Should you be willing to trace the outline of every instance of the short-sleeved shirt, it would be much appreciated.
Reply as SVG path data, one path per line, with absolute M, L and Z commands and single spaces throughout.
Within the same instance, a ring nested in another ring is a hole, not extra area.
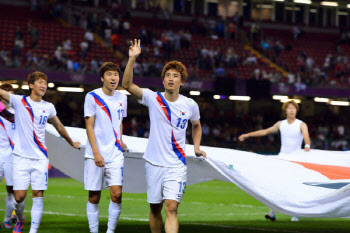
M 95 116 L 94 132 L 98 149 L 105 162 L 113 162 L 124 157 L 120 143 L 120 126 L 123 118 L 127 116 L 127 99 L 126 95 L 116 91 L 113 96 L 109 96 L 103 93 L 102 88 L 99 88 L 87 94 L 85 98 L 84 111 L 84 117 L 91 117 Z M 85 158 L 94 158 L 93 152 L 89 140 L 87 142 L 85 153 Z
M 185 156 L 186 156 L 185 152 L 186 132 L 189 120 L 193 121 L 201 119 L 198 106 L 194 100 L 181 95 L 179 95 L 178 99 L 174 102 L 167 101 L 164 96 L 164 93 L 156 92 L 149 90 L 143 90 L 143 96 L 140 102 L 149 108 L 150 124 L 151 122 L 149 139 L 146 151 L 143 158 L 154 165 L 168 167 L 178 167 L 186 165 Z
M 4 118 L 0 116 L 0 162 L 12 162 L 13 158 L 12 154 L 14 147 L 14 139 L 16 127 L 15 123 L 10 122 Z M 8 109 L 9 112 L 14 114 L 14 110 L 15 109 L 12 108 Z
M 16 128 L 17 128 L 14 141 L 15 147 L 13 153 L 20 156 L 32 159 L 47 159 L 47 149 L 45 143 L 45 133 L 47 121 L 56 115 L 56 110 L 53 104 L 42 100 L 38 102 L 33 101 L 30 97 L 15 95 L 10 93 L 10 105 L 14 108 L 16 112 L 15 116 Z

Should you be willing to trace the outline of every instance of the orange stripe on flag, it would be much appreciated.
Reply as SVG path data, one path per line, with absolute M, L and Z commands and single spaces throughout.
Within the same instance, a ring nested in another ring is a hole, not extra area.
M 329 165 L 324 165 L 309 163 L 302 162 L 290 161 L 291 162 L 299 164 L 303 166 L 308 169 L 313 170 L 320 173 L 325 176 L 331 180 L 346 179 L 350 179 L 350 167 L 346 167 Z

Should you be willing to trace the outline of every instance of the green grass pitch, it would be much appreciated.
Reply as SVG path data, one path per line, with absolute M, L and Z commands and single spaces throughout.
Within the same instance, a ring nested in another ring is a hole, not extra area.
M 220 181 L 211 181 L 186 187 L 186 193 L 179 209 L 180 232 L 186 233 L 195 232 L 201 233 L 256 232 L 350 232 L 350 219 L 322 219 L 300 218 L 300 222 L 290 222 L 290 217 L 282 214 L 277 214 L 277 222 L 271 222 L 264 219 L 264 215 L 269 209 L 241 190 L 233 184 Z M 44 196 L 44 213 L 39 233 L 66 233 L 89 232 L 86 214 L 87 191 L 83 190 L 83 184 L 72 179 L 62 178 L 50 178 L 49 187 Z M 135 194 L 123 193 L 123 199 L 122 214 L 115 232 L 136 233 L 150 232 L 148 225 L 148 218 L 149 206 L 146 200 L 146 194 Z M 100 202 L 100 232 L 106 232 L 108 214 L 109 192 L 105 189 Z M 2 222 L 4 215 L 5 184 L 1 183 L 0 188 L 0 221 Z M 30 191 L 26 201 L 25 214 L 30 220 L 31 198 Z M 29 221 L 24 228 L 24 232 L 29 232 Z M 11 230 L 1 229 L 1 232 L 12 232 Z

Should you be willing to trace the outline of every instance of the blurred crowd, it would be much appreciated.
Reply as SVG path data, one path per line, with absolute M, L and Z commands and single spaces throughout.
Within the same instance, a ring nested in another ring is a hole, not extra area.
M 264 154 L 278 154 L 280 149 L 280 138 L 279 134 L 273 134 L 265 137 L 257 138 L 251 138 L 243 142 L 239 142 L 238 138 L 241 134 L 270 127 L 278 121 L 284 119 L 279 109 L 275 111 L 272 109 L 262 109 L 254 113 L 252 111 L 245 113 L 240 111 L 224 110 L 212 103 L 204 102 L 199 102 L 199 106 L 201 111 L 202 137 L 202 145 L 251 151 Z M 311 141 L 311 148 L 316 149 L 346 151 L 349 149 L 350 137 L 350 126 L 346 123 L 348 111 L 333 111 L 329 109 L 321 113 L 322 116 L 304 117 L 302 113 L 298 118 L 302 120 L 308 125 Z M 123 121 L 123 134 L 131 136 L 148 138 L 150 129 L 150 123 L 148 115 L 148 109 L 132 101 L 128 107 L 128 116 Z M 56 96 L 49 100 L 55 103 L 59 117 L 65 125 L 76 127 L 85 127 L 83 115 L 83 96 L 80 98 L 72 98 Z M 187 129 L 187 143 L 192 143 L 191 128 L 190 124 Z

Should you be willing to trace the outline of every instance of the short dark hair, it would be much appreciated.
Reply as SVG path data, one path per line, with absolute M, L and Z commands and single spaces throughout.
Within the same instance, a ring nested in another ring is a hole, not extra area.
M 0 88 L 8 92 L 12 92 L 10 91 L 14 92 L 14 89 L 12 85 L 8 83 L 5 83 L 1 85 Z
M 169 61 L 164 67 L 162 71 L 162 72 L 161 76 L 164 81 L 164 78 L 167 71 L 171 69 L 175 70 L 181 74 L 181 81 L 184 81 L 184 83 L 187 79 L 187 70 L 185 66 L 182 62 L 178 61 Z
M 35 81 L 42 79 L 46 81 L 47 83 L 48 79 L 48 76 L 47 78 L 46 74 L 43 73 L 38 71 L 36 71 L 28 75 L 28 85 L 31 84 L 33 84 L 34 86 Z M 31 93 L 31 88 L 30 91 Z
M 104 77 L 104 73 L 109 70 L 110 71 L 117 71 L 120 77 L 121 75 L 121 70 L 119 66 L 112 62 L 105 62 L 100 68 L 99 73 L 101 75 L 99 76 L 103 78 Z

